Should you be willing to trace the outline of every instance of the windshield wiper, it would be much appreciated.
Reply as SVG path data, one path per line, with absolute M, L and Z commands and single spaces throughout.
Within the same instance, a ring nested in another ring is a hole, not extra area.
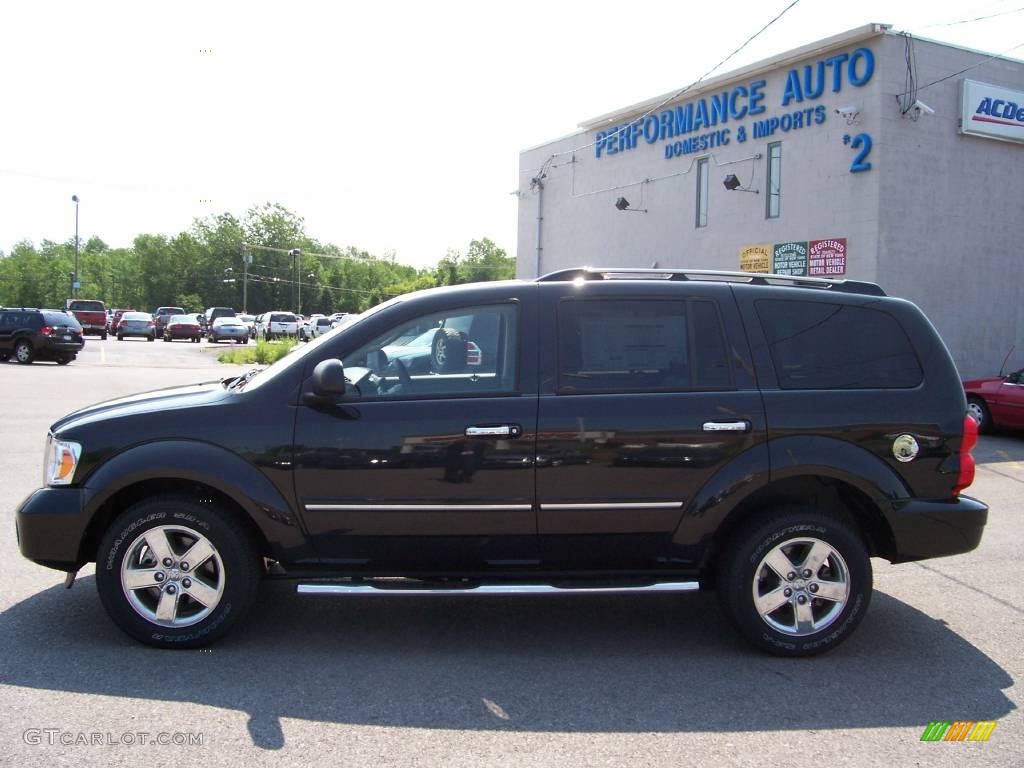
M 233 379 L 227 380 L 225 385 L 226 389 L 242 389 L 246 383 L 253 378 L 263 370 L 262 368 L 253 368 L 244 374 Z

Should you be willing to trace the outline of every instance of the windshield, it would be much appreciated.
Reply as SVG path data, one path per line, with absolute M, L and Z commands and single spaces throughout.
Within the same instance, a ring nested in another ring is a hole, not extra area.
M 151 316 L 145 313 L 137 312 L 127 312 L 122 315 L 122 319 L 126 321 L 148 321 L 152 319 Z
M 396 297 L 373 307 L 358 315 L 349 315 L 337 327 L 307 343 L 301 347 L 297 347 L 291 352 L 264 370 L 238 389 L 252 390 L 262 386 L 296 365 L 301 365 L 304 359 L 320 347 L 336 337 L 338 333 L 400 302 L 403 297 Z
M 80 329 L 81 327 L 76 318 L 72 315 L 57 311 L 43 311 L 44 324 L 52 326 L 66 326 Z
M 196 321 L 193 317 L 186 315 L 177 314 L 170 317 L 168 324 L 190 323 L 194 323 Z

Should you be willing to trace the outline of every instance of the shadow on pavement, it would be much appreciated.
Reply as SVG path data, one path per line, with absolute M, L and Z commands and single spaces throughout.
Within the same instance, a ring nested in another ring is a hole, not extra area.
M 1020 439 L 1022 434 L 1007 433 L 981 436 L 978 443 L 972 453 L 977 464 L 981 465 L 986 464 L 1024 461 L 1024 440 Z
M 900 601 L 878 591 L 857 635 L 834 652 L 815 659 L 781 660 L 750 650 L 719 614 L 712 595 L 591 596 L 430 598 L 390 597 L 333 599 L 297 597 L 288 583 L 267 583 L 251 619 L 209 652 L 153 650 L 127 639 L 109 622 L 100 605 L 92 577 L 82 577 L 71 592 L 54 586 L 0 614 L 0 682 L 28 688 L 193 703 L 247 712 L 252 743 L 267 750 L 284 746 L 280 717 L 335 723 L 446 729 L 588 732 L 698 732 L 922 726 L 937 718 L 997 719 L 1015 708 L 1003 692 L 1013 681 L 1003 669 L 944 625 Z

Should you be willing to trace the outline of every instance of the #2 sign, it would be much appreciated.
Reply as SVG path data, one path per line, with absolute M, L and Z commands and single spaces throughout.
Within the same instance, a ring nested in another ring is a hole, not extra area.
M 832 239 L 812 240 L 808 242 L 808 276 L 837 276 L 846 274 L 846 266 L 847 244 L 845 238 L 836 238 Z

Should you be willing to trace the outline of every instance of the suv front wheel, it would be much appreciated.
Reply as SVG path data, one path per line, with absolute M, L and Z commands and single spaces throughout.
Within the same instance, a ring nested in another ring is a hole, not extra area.
M 724 611 L 748 641 L 759 648 L 779 656 L 811 656 L 826 651 L 842 642 L 854 631 L 866 612 L 872 594 L 872 571 L 866 548 L 859 535 L 844 522 L 831 514 L 810 508 L 792 507 L 775 511 L 756 528 L 739 532 L 730 543 L 719 572 L 718 587 Z
M 261 561 L 250 536 L 237 520 L 214 504 L 177 496 L 160 496 L 140 501 L 117 518 L 104 535 L 97 553 L 96 582 L 101 601 L 114 622 L 131 637 L 150 645 L 166 648 L 193 648 L 205 646 L 222 636 L 249 610 L 256 598 L 261 572 Z

